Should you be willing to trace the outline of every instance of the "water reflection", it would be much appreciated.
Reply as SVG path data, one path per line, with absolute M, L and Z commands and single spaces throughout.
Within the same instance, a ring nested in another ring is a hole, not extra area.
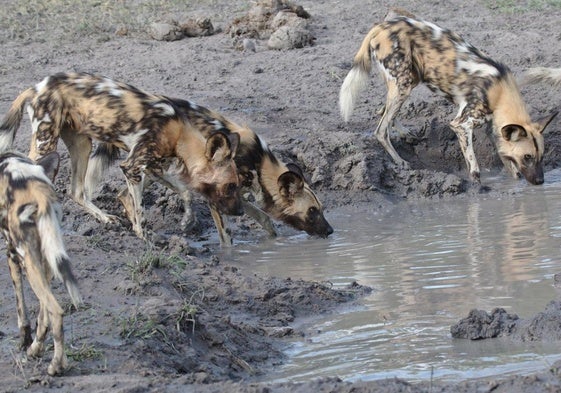
M 348 379 L 372 379 L 398 376 L 413 379 L 439 378 L 448 379 L 479 377 L 493 374 L 527 372 L 543 367 L 548 356 L 557 356 L 555 349 L 533 344 L 515 345 L 498 341 L 470 342 L 450 339 L 449 327 L 473 308 L 490 309 L 501 306 L 524 317 L 533 315 L 555 296 L 552 277 L 558 267 L 561 230 L 561 176 L 549 175 L 544 187 L 531 187 L 519 182 L 504 183 L 504 187 L 516 192 L 463 200 L 402 203 L 391 210 L 381 212 L 369 206 L 350 207 L 333 212 L 327 218 L 337 230 L 330 239 L 316 239 L 300 234 L 255 243 L 239 244 L 223 259 L 243 269 L 265 275 L 328 281 L 337 286 L 347 285 L 353 281 L 373 287 L 375 291 L 365 299 L 362 307 L 350 309 L 316 322 L 309 330 L 314 333 L 306 342 L 296 341 L 290 352 L 292 360 L 272 377 L 279 380 L 302 380 L 321 375 L 336 375 Z

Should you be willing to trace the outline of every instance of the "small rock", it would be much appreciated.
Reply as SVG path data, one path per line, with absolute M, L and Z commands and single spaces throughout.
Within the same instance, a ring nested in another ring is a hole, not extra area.
M 283 26 L 272 34 L 268 41 L 267 46 L 271 49 L 281 50 L 286 49 L 302 48 L 305 46 L 312 44 L 314 39 L 310 32 L 306 30 L 289 26 Z
M 183 37 L 183 33 L 178 26 L 172 24 L 166 23 L 152 23 L 150 26 L 150 36 L 154 39 L 160 41 L 174 41 L 179 40 Z
M 209 36 L 215 34 L 215 30 L 211 22 L 210 18 L 206 17 L 200 17 L 202 18 L 189 19 L 180 24 L 179 27 L 184 36 L 189 37 L 196 37 Z
M 243 51 L 254 52 L 256 52 L 256 49 L 255 40 L 246 38 L 242 41 Z

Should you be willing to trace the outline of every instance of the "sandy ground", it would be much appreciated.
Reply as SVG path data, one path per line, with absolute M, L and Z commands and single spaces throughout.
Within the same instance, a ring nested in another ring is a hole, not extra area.
M 476 132 L 476 153 L 482 170 L 482 187 L 470 187 L 458 143 L 447 125 L 456 110 L 451 104 L 421 86 L 402 109 L 402 123 L 417 133 L 414 140 L 393 142 L 402 156 L 411 161 L 412 171 L 399 171 L 371 135 L 386 93 L 379 77 L 375 76 L 347 125 L 338 117 L 338 90 L 365 33 L 395 5 L 458 32 L 496 60 L 504 62 L 517 74 L 530 66 L 561 66 L 560 6 L 553 2 L 432 2 L 414 1 L 393 3 L 375 1 L 299 2 L 312 17 L 289 22 L 294 30 L 279 30 L 248 2 L 237 0 L 223 4 L 206 0 L 190 6 L 177 2 L 83 2 L 6 2 L 0 24 L 0 112 L 4 114 L 19 92 L 50 74 L 61 71 L 84 71 L 103 74 L 152 92 L 194 100 L 256 130 L 284 160 L 299 163 L 328 211 L 343 205 L 367 202 L 385 206 L 404 198 L 462 198 L 497 192 L 487 179 L 502 169 L 485 129 Z M 68 154 L 61 143 L 62 166 L 56 185 L 63 203 L 65 239 L 86 303 L 76 311 L 70 308 L 67 294 L 55 283 L 56 294 L 66 306 L 66 335 L 71 367 L 64 376 L 53 378 L 44 376 L 51 352 L 42 360 L 25 359 L 17 349 L 17 328 L 13 292 L 6 267 L 0 274 L 0 391 L 93 391 L 302 392 L 316 391 L 349 392 L 545 392 L 561 390 L 561 362 L 536 375 L 463 382 L 449 385 L 391 380 L 349 383 L 335 378 L 296 384 L 266 385 L 251 383 L 254 375 L 263 375 L 283 361 L 284 337 L 307 335 L 298 325 L 303 316 L 334 312 L 353 303 L 372 290 L 356 283 L 343 290 L 334 290 L 320 283 L 284 278 L 259 277 L 223 263 L 213 253 L 219 246 L 207 206 L 200 198 L 194 202 L 200 226 L 186 234 L 179 227 L 183 207 L 176 195 L 155 184 L 145 194 L 148 228 L 167 239 L 159 245 L 146 245 L 134 236 L 115 197 L 124 184 L 123 175 L 114 167 L 94 200 L 105 210 L 123 217 L 122 223 L 104 226 L 83 212 L 67 195 L 69 172 Z M 511 339 L 559 339 L 559 323 L 542 336 L 523 330 L 536 325 L 496 310 L 479 310 L 457 324 L 467 339 L 511 335 Z M 207 36 L 161 41 L 151 38 L 152 22 L 169 22 L 176 37 L 184 20 L 207 16 L 213 25 Z M 560 107 L 561 92 L 549 86 L 533 86 L 522 89 L 533 119 Z M 559 167 L 561 120 L 555 119 L 546 134 L 545 169 Z M 232 226 L 234 238 L 251 239 L 263 235 L 258 225 L 246 217 Z M 26 118 L 18 135 L 16 146 L 26 152 L 31 129 Z M 268 36 L 276 34 L 274 45 L 289 43 L 303 48 L 269 50 Z M 560 317 L 559 303 L 549 304 L 543 320 Z M 32 313 L 37 311 L 32 293 L 27 294 Z M 258 16 L 257 26 L 246 23 Z

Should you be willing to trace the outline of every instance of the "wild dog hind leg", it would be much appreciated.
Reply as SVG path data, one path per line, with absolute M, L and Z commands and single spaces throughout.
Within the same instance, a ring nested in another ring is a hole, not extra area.
M 97 219 L 103 223 L 114 222 L 119 219 L 115 216 L 104 213 L 101 209 L 94 205 L 85 191 L 85 181 L 88 165 L 89 158 L 92 148 L 92 141 L 87 135 L 79 134 L 76 131 L 63 129 L 61 132 L 61 137 L 68 149 L 71 161 L 71 194 L 74 200 Z
M 473 118 L 471 117 L 456 117 L 450 124 L 450 126 L 457 136 L 459 141 L 460 145 L 467 167 L 471 180 L 477 183 L 480 183 L 480 171 L 477 160 L 475 156 L 473 145 L 473 128 L 481 123 Z
M 13 286 L 15 291 L 18 320 L 18 326 L 20 333 L 20 349 L 26 349 L 32 344 L 31 326 L 25 302 L 22 279 L 21 258 L 16 254 L 16 250 L 10 245 L 8 234 L 5 234 L 8 242 L 8 264 Z
M 375 136 L 392 158 L 396 164 L 405 169 L 409 169 L 409 163 L 401 158 L 391 143 L 389 131 L 394 122 L 395 117 L 399 111 L 403 103 L 410 94 L 410 89 L 405 90 L 401 90 L 393 79 L 392 79 L 387 82 L 388 91 L 386 102 L 382 116 L 375 131 Z
M 25 259 L 25 267 L 30 285 L 39 300 L 40 305 L 40 309 L 37 321 L 37 329 L 35 339 L 29 348 L 27 352 L 29 356 L 41 356 L 44 350 L 44 343 L 49 324 L 51 327 L 54 345 L 54 353 L 53 358 L 48 368 L 49 375 L 55 375 L 61 373 L 67 365 L 67 360 L 64 351 L 63 311 L 53 294 L 50 287 L 50 279 L 51 273 L 46 265 L 40 266 L 33 257 L 41 257 L 40 253 L 29 252 Z

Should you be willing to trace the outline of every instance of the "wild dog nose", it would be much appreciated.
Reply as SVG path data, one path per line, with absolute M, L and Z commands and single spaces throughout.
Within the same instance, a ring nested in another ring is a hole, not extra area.
M 326 238 L 334 232 L 333 228 L 325 221 L 325 225 L 323 230 L 322 231 L 318 231 L 318 235 L 323 238 Z
M 333 228 L 329 225 L 328 226 L 325 230 L 321 235 L 322 238 L 326 238 L 334 232 Z

